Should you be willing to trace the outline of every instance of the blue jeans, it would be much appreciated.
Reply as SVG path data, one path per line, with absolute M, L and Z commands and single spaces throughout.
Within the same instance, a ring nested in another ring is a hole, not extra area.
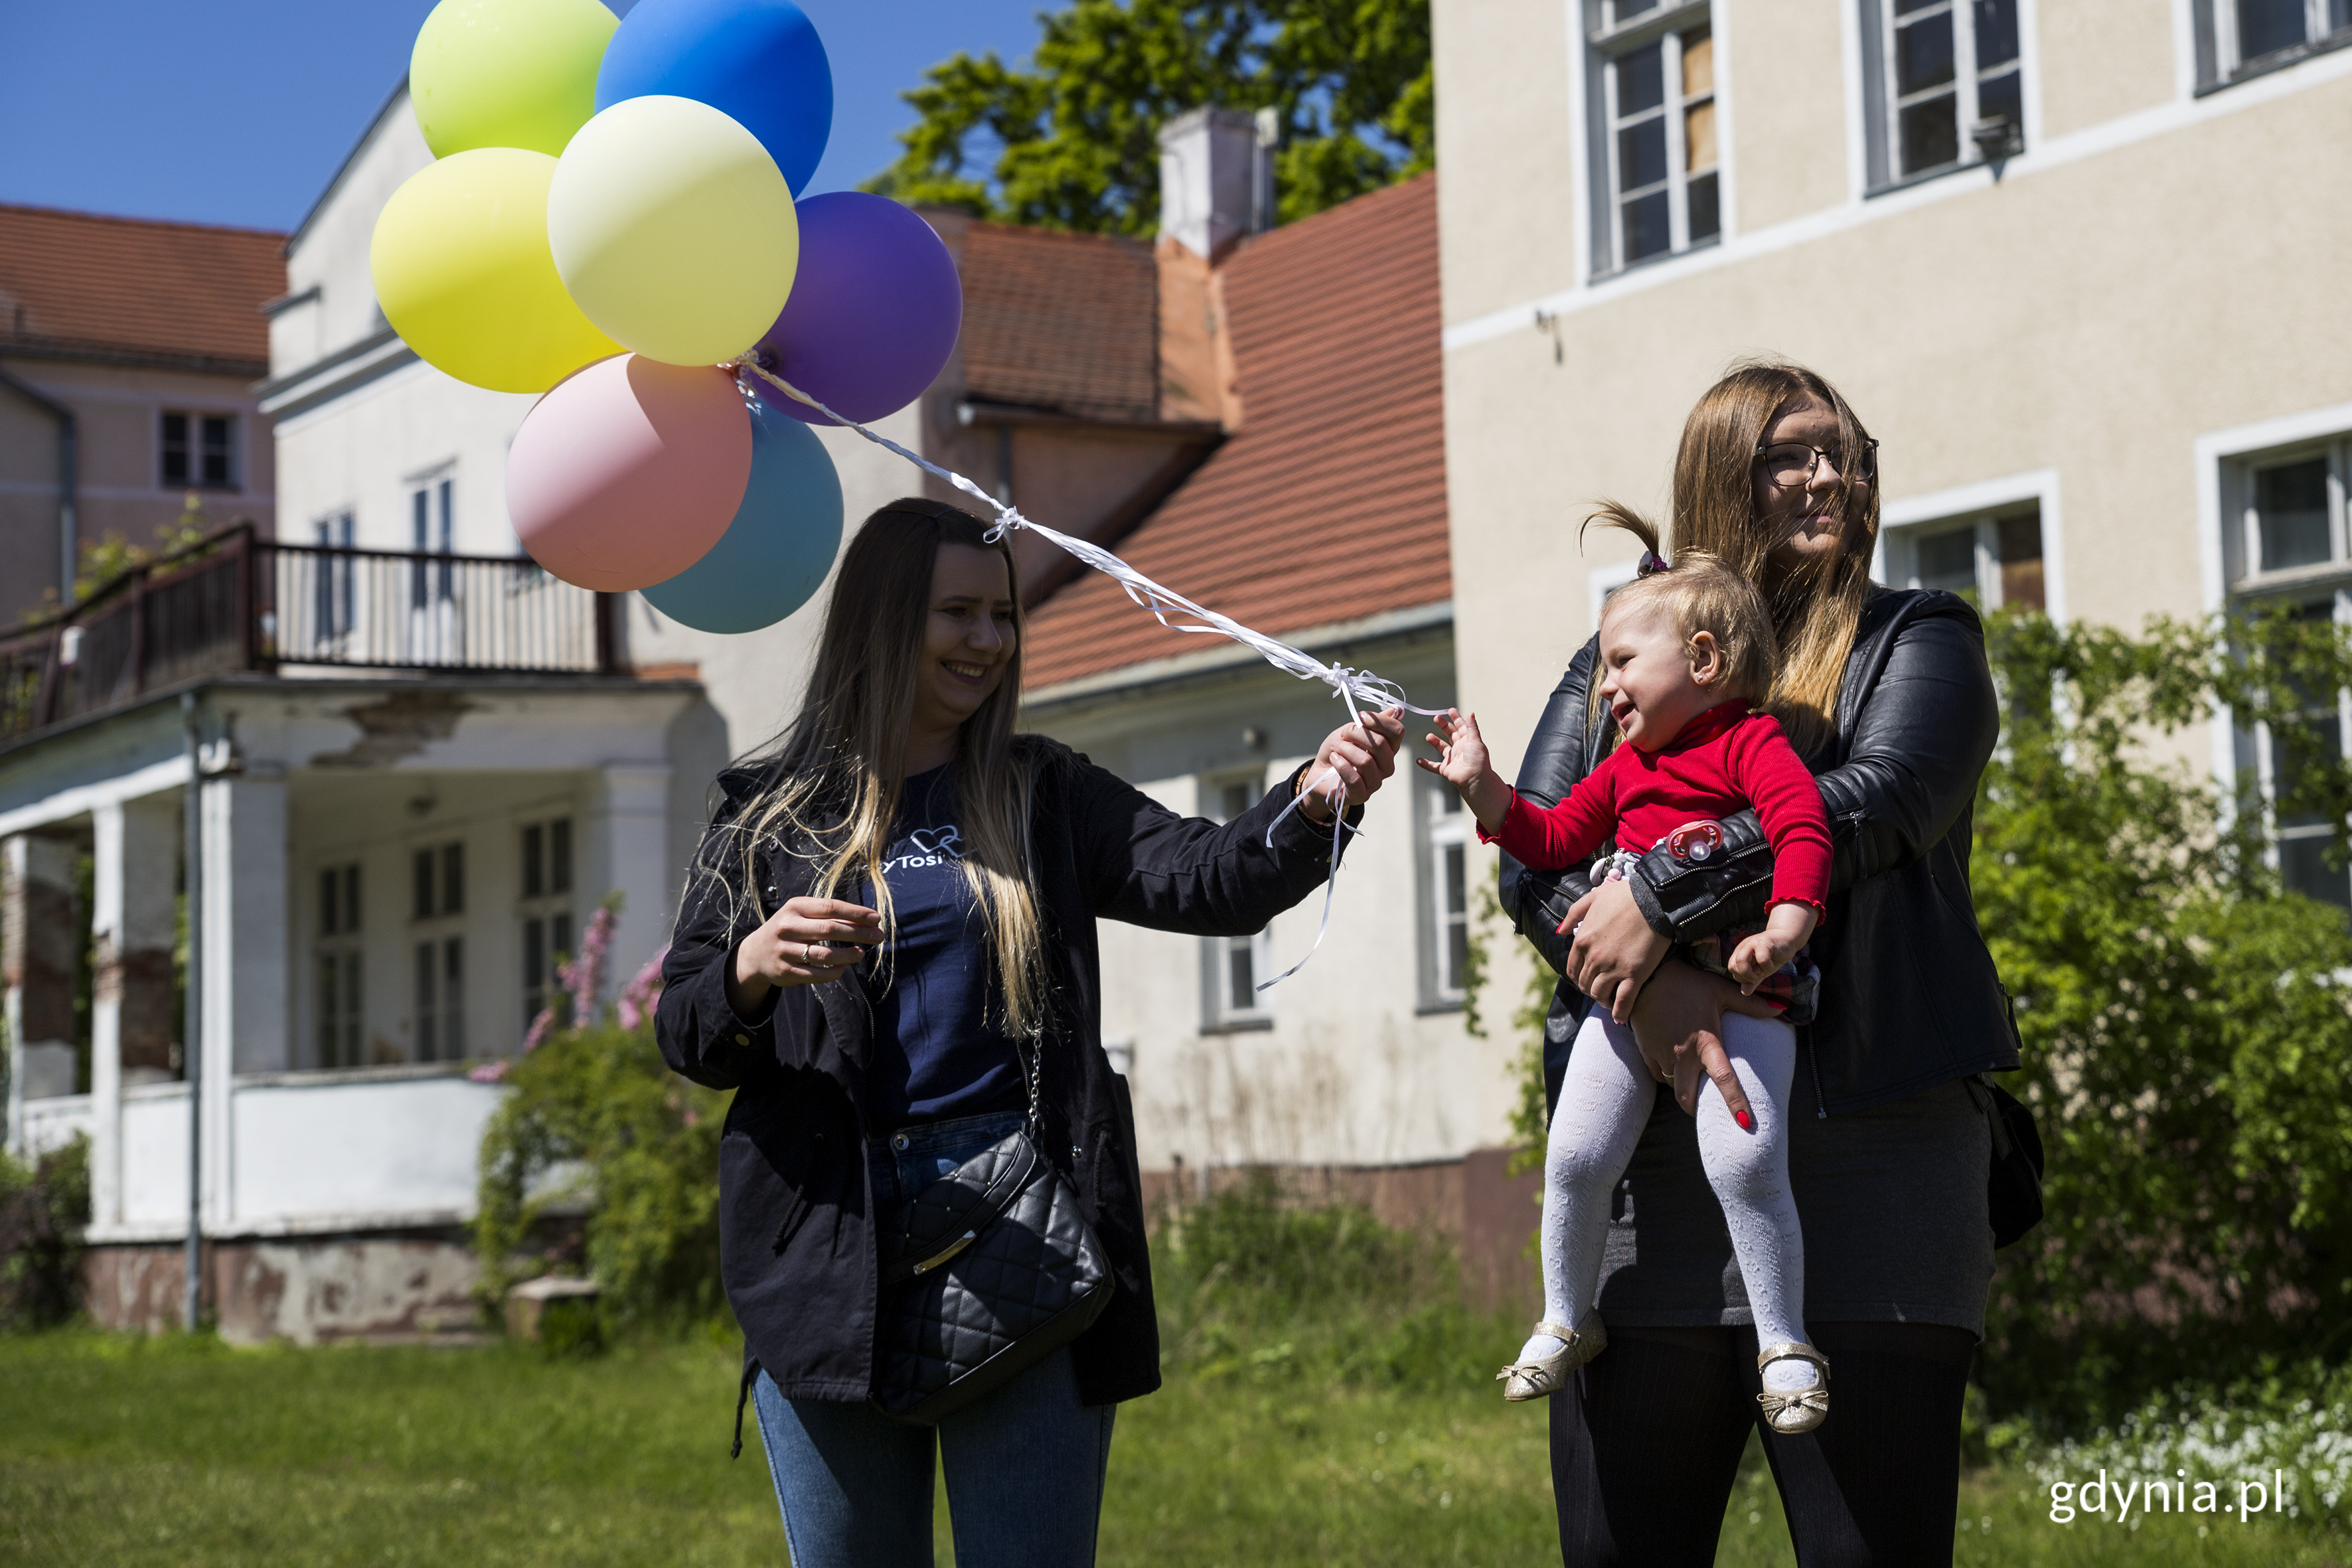
M 931 1564 L 935 1453 L 943 1460 L 958 1568 L 1087 1568 L 1092 1565 L 1115 1407 L 1080 1405 L 1071 1352 L 1066 1346 L 929 1427 L 896 1422 L 870 1405 L 785 1398 L 763 1369 L 753 1388 L 754 1404 L 794 1568 L 928 1568 Z M 900 1130 L 876 1143 L 872 1163 L 876 1213 L 887 1216 L 914 1194 L 1021 1126 L 1022 1113 L 1004 1112 Z

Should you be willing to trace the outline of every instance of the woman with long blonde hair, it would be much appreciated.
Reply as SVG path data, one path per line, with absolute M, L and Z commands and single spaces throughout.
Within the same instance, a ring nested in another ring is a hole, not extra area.
M 1115 1405 L 1159 1386 L 1159 1356 L 1131 1107 L 1099 1041 L 1098 917 L 1201 935 L 1247 935 L 1322 884 L 1331 870 L 1333 811 L 1354 814 L 1391 772 L 1402 723 L 1394 712 L 1341 727 L 1259 803 L 1224 825 L 1181 817 L 1054 742 L 1016 732 L 1024 626 L 1013 552 L 954 506 L 908 499 L 873 513 L 843 555 L 801 710 L 770 752 L 726 773 L 666 959 L 656 1034 L 669 1065 L 695 1081 L 735 1090 L 719 1153 L 722 1275 L 746 1340 L 746 1374 L 796 1568 L 929 1564 L 935 1463 L 943 1465 L 959 1564 L 1050 1568 L 1091 1563 Z M 1106 1307 L 1077 1337 L 929 1425 L 908 1425 L 876 1408 L 884 1245 L 923 1188 L 1023 1130 L 1076 1196 L 1116 1281 Z
M 1700 1093 L 1719 1093 L 1743 1130 L 1750 1107 L 1720 1037 L 1725 1013 L 1759 1011 L 1736 985 L 1675 956 L 1677 947 L 1758 920 L 1771 891 L 1773 858 L 1750 812 L 1728 817 L 1705 857 L 1664 845 L 1598 889 L 1580 875 L 1535 872 L 1505 858 L 1500 891 L 1517 929 L 1562 976 L 1546 1039 L 1566 1043 L 1595 1005 L 1627 1020 L 1661 1089 L 1617 1193 L 1595 1301 L 1609 1344 L 1552 1403 L 1552 1459 L 1565 1563 L 1710 1563 L 1742 1450 L 1757 1430 L 1779 1483 L 1800 1563 L 1816 1565 L 1949 1562 L 1957 1497 L 1960 1408 L 1991 1274 L 1990 1098 L 1980 1076 L 2018 1067 L 2017 1040 L 1969 898 L 1972 799 L 1998 733 L 1998 710 L 1975 611 L 1948 593 L 1886 590 L 1869 580 L 1879 516 L 1877 445 L 1837 391 L 1810 369 L 1769 363 L 1739 366 L 1703 395 L 1686 421 L 1675 464 L 1667 550 L 1700 552 L 1731 566 L 1762 591 L 1774 624 L 1778 669 L 1766 701 L 1819 785 L 1832 837 L 1832 893 L 1809 952 L 1821 974 L 1816 1021 L 1802 1029 L 1788 1123 L 1788 1171 L 1806 1254 L 1802 1316 L 1825 1360 L 1837 1415 L 1813 1432 L 1788 1436 L 1759 1421 L 1758 1341 L 1729 1237 L 1706 1183 L 1693 1118 Z M 1523 763 L 1517 789 L 1540 805 L 1557 802 L 1608 752 L 1612 727 L 1591 702 L 1595 653 L 1588 644 L 1557 687 Z M 1601 518 L 1646 526 L 1622 507 L 1602 507 Z

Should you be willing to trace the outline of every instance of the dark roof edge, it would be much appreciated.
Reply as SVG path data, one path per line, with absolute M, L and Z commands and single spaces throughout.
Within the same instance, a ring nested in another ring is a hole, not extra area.
M 123 365 L 233 376 L 247 381 L 268 374 L 268 360 L 167 352 L 34 337 L 0 337 L 0 357 Z

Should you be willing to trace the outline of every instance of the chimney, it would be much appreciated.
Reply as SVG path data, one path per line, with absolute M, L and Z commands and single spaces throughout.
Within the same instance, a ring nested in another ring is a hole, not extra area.
M 1204 258 L 1216 260 L 1237 237 L 1271 227 L 1273 214 L 1272 147 L 1278 137 L 1279 115 L 1271 109 L 1252 112 L 1202 107 L 1175 117 L 1160 130 L 1161 211 L 1160 233 Z

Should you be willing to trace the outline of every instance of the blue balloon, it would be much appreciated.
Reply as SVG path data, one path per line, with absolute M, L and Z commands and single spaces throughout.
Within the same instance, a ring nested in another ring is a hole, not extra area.
M 701 560 L 678 575 L 642 592 L 653 607 L 688 626 L 709 633 L 734 634 L 758 630 L 779 622 L 810 600 L 825 580 L 838 552 L 844 526 L 844 500 L 840 480 L 824 445 L 810 426 L 758 405 L 751 410 L 755 447 L 745 497 L 723 537 Z
M 619 100 L 661 94 L 691 99 L 718 108 L 751 131 L 772 155 L 796 196 L 809 184 L 827 143 L 833 110 L 833 86 L 827 58 L 813 23 L 792 0 L 642 0 L 627 14 L 607 46 L 598 75 L 594 103 L 599 112 Z

